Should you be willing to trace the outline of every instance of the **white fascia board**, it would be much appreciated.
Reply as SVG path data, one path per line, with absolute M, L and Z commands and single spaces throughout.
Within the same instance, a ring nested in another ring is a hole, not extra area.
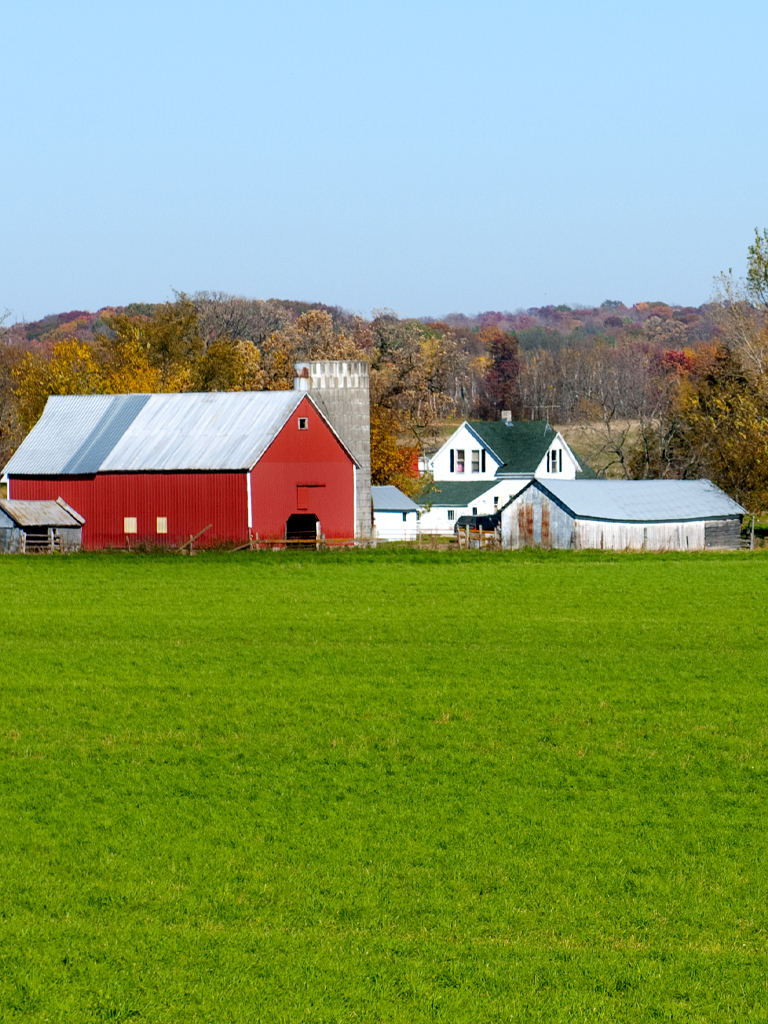
M 450 448 L 462 448 L 466 451 L 471 451 L 473 445 L 477 445 L 481 450 L 485 450 L 490 458 L 491 464 L 484 474 L 472 474 L 465 472 L 464 476 L 482 480 L 484 476 L 489 477 L 504 463 L 489 446 L 472 428 L 468 421 L 464 421 L 430 459 L 428 464 L 430 471 L 434 472 L 435 464 Z M 466 442 L 461 438 L 462 430 L 467 434 Z M 456 474 L 452 479 L 460 478 L 461 474 Z
M 549 447 L 548 452 L 557 447 L 561 447 L 566 458 L 570 461 L 575 473 L 581 471 L 581 466 L 567 443 L 558 431 Z M 546 480 L 551 476 L 563 479 L 563 474 L 559 473 L 553 474 L 547 470 L 547 453 L 543 456 L 541 461 L 535 471 L 534 475 L 537 479 L 542 475 Z
M 433 455 L 430 459 L 428 464 L 431 471 L 433 469 L 435 460 L 451 447 L 455 447 L 455 438 L 462 428 L 468 425 L 467 421 L 463 421 L 460 425 L 454 432 Z

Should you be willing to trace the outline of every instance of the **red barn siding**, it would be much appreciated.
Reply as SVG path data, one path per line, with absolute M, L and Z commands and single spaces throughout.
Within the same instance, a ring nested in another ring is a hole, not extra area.
M 214 527 L 199 539 L 201 544 L 248 539 L 246 473 L 100 474 L 94 477 L 38 479 L 11 478 L 11 492 L 14 497 L 32 499 L 61 497 L 86 519 L 83 529 L 83 547 L 90 549 L 127 545 L 123 517 L 136 517 L 138 533 L 129 537 L 130 544 L 142 543 L 178 546 L 210 523 Z M 159 536 L 156 531 L 158 516 L 167 518 L 168 534 Z
M 353 461 L 311 403 L 305 399 L 286 423 L 267 451 L 252 471 L 253 528 L 260 538 L 283 538 L 288 516 L 298 512 L 315 513 L 327 538 L 354 538 L 355 473 Z M 299 506 L 299 488 L 305 486 L 306 508 Z M 308 430 L 298 430 L 298 417 L 308 418 Z
M 213 528 L 200 538 L 200 544 L 248 540 L 246 471 L 110 474 L 80 477 L 25 478 L 11 477 L 10 495 L 18 499 L 55 499 L 60 496 L 85 518 L 83 546 L 89 549 L 126 545 L 124 517 L 136 517 L 138 532 L 129 538 L 131 543 L 179 545 L 211 523 Z M 283 537 L 288 517 L 299 510 L 316 514 L 327 538 L 354 537 L 354 463 L 310 401 L 304 400 L 297 408 L 251 473 L 253 530 L 262 539 Z M 304 492 L 308 496 L 307 509 L 299 509 L 299 485 L 313 485 Z M 167 517 L 167 535 L 156 534 L 157 517 Z M 298 430 L 299 415 L 308 419 L 308 430 Z

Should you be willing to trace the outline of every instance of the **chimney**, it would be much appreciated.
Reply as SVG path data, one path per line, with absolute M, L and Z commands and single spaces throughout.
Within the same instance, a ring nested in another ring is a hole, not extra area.
M 503 410 L 501 413 L 501 418 L 502 422 L 504 422 L 506 426 L 512 426 L 512 415 L 511 411 L 507 410 Z
M 369 394 L 369 364 L 364 361 L 333 361 L 302 362 L 294 364 L 294 390 L 309 392 L 322 408 L 336 431 L 359 463 L 356 475 L 357 488 L 356 495 L 357 520 L 355 530 L 355 539 L 370 539 L 371 533 L 370 399 Z

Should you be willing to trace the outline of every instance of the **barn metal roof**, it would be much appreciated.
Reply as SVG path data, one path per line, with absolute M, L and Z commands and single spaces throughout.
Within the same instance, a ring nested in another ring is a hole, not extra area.
M 534 484 L 549 492 L 577 518 L 624 522 L 675 522 L 745 515 L 743 508 L 709 480 L 652 480 L 630 481 L 592 480 L 557 481 L 548 479 L 546 483 L 536 480 Z
M 253 468 L 300 402 L 313 397 L 298 391 L 189 393 L 184 394 L 51 396 L 41 418 L 4 469 L 10 475 L 69 475 L 102 472 L 227 471 Z
M 374 511 L 419 512 L 422 508 L 394 485 L 373 485 L 371 489 Z
M 77 528 L 83 524 L 84 520 L 61 500 L 57 501 L 49 500 L 18 500 L 0 499 L 0 511 L 5 513 L 14 523 L 21 527 L 52 527 Z
M 51 396 L 46 404 L 43 415 L 6 466 L 4 472 L 12 474 L 39 475 L 74 475 L 95 473 L 114 446 L 149 400 L 150 395 L 97 395 Z

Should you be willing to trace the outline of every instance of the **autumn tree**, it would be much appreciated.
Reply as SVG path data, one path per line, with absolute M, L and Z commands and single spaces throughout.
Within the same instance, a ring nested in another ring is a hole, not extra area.
M 103 377 L 101 368 L 92 348 L 80 341 L 60 341 L 54 348 L 50 358 L 39 352 L 35 353 L 27 352 L 13 367 L 11 374 L 19 421 L 24 433 L 28 432 L 41 416 L 49 395 L 64 395 L 102 393 L 103 389 Z
M 478 338 L 487 353 L 484 376 L 482 381 L 479 411 L 488 418 L 497 418 L 502 410 L 510 410 L 516 419 L 519 415 L 519 402 L 518 379 L 520 370 L 519 347 L 518 338 L 513 334 L 502 330 L 497 326 L 488 326 L 479 331 Z
M 157 391 L 188 391 L 192 380 L 192 366 L 205 350 L 195 305 L 185 294 L 180 293 L 175 301 L 156 306 L 150 316 L 130 316 L 124 313 L 115 313 L 103 318 L 107 328 L 106 332 L 98 336 L 97 341 L 105 362 L 115 367 L 115 373 L 126 379 L 121 369 L 125 361 L 129 365 L 144 353 L 147 365 L 157 371 Z M 140 390 L 136 387 L 128 387 L 129 391 Z
M 266 376 L 261 367 L 259 351 L 251 341 L 234 341 L 221 337 L 210 344 L 203 355 L 195 362 L 192 372 L 192 388 L 197 391 L 250 391 L 264 389 Z
M 14 372 L 15 368 L 23 358 L 23 351 L 15 346 L 7 344 L 0 337 L 0 467 L 6 463 L 22 439 L 23 429 L 19 414 L 17 397 L 15 391 L 17 380 Z
M 197 292 L 192 298 L 198 316 L 200 333 L 206 346 L 223 337 L 234 343 L 243 340 L 252 342 L 259 350 L 269 336 L 288 327 L 293 318 L 289 310 L 277 300 L 255 300 L 220 292 Z
M 332 317 L 326 310 L 313 310 L 302 313 L 296 321 L 277 331 L 272 332 L 262 346 L 261 364 L 265 377 L 266 387 L 270 390 L 284 390 L 293 388 L 294 362 L 309 360 L 336 360 L 365 358 L 351 334 L 335 330 Z

